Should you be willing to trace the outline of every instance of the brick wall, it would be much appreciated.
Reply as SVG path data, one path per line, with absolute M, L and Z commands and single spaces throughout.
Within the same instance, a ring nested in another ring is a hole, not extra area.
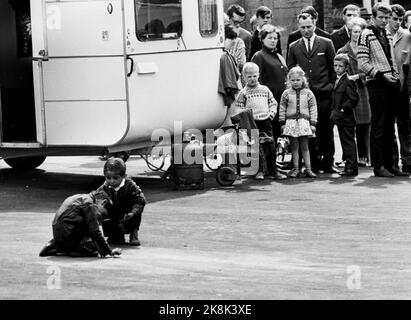
M 302 8 L 307 5 L 312 5 L 312 0 L 239 0 L 224 0 L 224 6 L 226 11 L 230 4 L 239 4 L 246 10 L 247 14 L 246 23 L 243 27 L 250 30 L 249 20 L 256 11 L 257 7 L 264 5 L 273 10 L 273 24 L 281 27 L 285 30 L 281 32 L 283 51 L 285 54 L 285 50 L 289 33 L 297 29 L 297 24 L 296 17 Z

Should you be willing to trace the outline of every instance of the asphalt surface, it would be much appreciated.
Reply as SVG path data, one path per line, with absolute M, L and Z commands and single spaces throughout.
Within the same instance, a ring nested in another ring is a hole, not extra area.
M 315 181 L 304 179 L 281 181 L 256 181 L 250 178 L 227 188 L 218 187 L 212 172 L 207 172 L 205 190 L 174 192 L 172 183 L 161 181 L 158 174 L 150 172 L 140 158 L 132 157 L 128 162 L 128 172 L 142 188 L 149 202 L 144 212 L 140 235 L 142 244 L 140 248 L 123 247 L 123 255 L 117 259 L 53 257 L 40 258 L 38 254 L 43 245 L 51 238 L 51 223 L 55 211 L 66 197 L 78 193 L 86 193 L 103 183 L 102 170 L 103 162 L 94 157 L 49 158 L 38 170 L 27 173 L 15 172 L 0 160 L 0 242 L 1 258 L 0 299 L 239 299 L 411 299 L 411 178 L 373 178 L 371 168 L 362 169 L 359 176 L 352 179 L 342 178 L 337 175 L 322 175 Z

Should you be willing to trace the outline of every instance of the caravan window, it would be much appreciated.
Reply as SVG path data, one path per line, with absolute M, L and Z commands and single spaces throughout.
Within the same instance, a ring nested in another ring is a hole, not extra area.
M 218 26 L 217 5 L 216 0 L 199 0 L 199 8 L 200 28 L 200 32 L 203 37 L 208 37 L 215 36 L 218 30 Z
M 182 32 L 182 21 L 181 0 L 135 0 L 135 8 L 137 35 L 138 39 L 141 41 L 173 39 L 180 37 Z

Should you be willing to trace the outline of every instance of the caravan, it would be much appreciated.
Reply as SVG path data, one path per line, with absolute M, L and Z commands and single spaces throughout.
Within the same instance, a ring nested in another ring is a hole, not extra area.
M 201 130 L 217 128 L 223 123 L 227 111 L 217 91 L 218 83 L 219 63 L 224 44 L 223 0 L 58 0 L 0 0 L 0 86 L 1 90 L 0 115 L 0 156 L 12 167 L 25 169 L 38 167 L 48 155 L 68 156 L 73 155 L 99 155 L 106 147 L 111 152 L 120 152 L 152 147 L 154 143 L 151 139 L 152 132 L 160 128 L 172 131 L 175 121 L 182 121 L 183 129 L 194 128 Z

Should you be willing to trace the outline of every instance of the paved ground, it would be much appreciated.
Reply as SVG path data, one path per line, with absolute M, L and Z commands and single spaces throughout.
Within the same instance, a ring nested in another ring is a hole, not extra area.
M 368 299 L 411 298 L 411 179 L 380 179 L 372 177 L 370 169 L 364 169 L 356 179 L 345 179 L 326 174 L 316 181 L 304 179 L 281 182 L 245 180 L 240 184 L 224 189 L 218 186 L 211 172 L 207 174 L 206 190 L 201 191 L 176 192 L 170 183 L 161 182 L 158 177 L 147 171 L 142 161 L 132 157 L 128 163 L 130 173 L 144 190 L 149 202 L 144 214 L 141 232 L 142 248 L 124 248 L 123 256 L 118 259 L 75 259 L 63 257 L 39 258 L 38 252 L 51 236 L 51 221 L 55 211 L 64 198 L 75 193 L 85 193 L 102 183 L 102 162 L 93 157 L 49 158 L 40 169 L 28 174 L 14 173 L 4 162 L 0 161 L 0 246 L 1 258 L 0 299 L 274 299 Z

